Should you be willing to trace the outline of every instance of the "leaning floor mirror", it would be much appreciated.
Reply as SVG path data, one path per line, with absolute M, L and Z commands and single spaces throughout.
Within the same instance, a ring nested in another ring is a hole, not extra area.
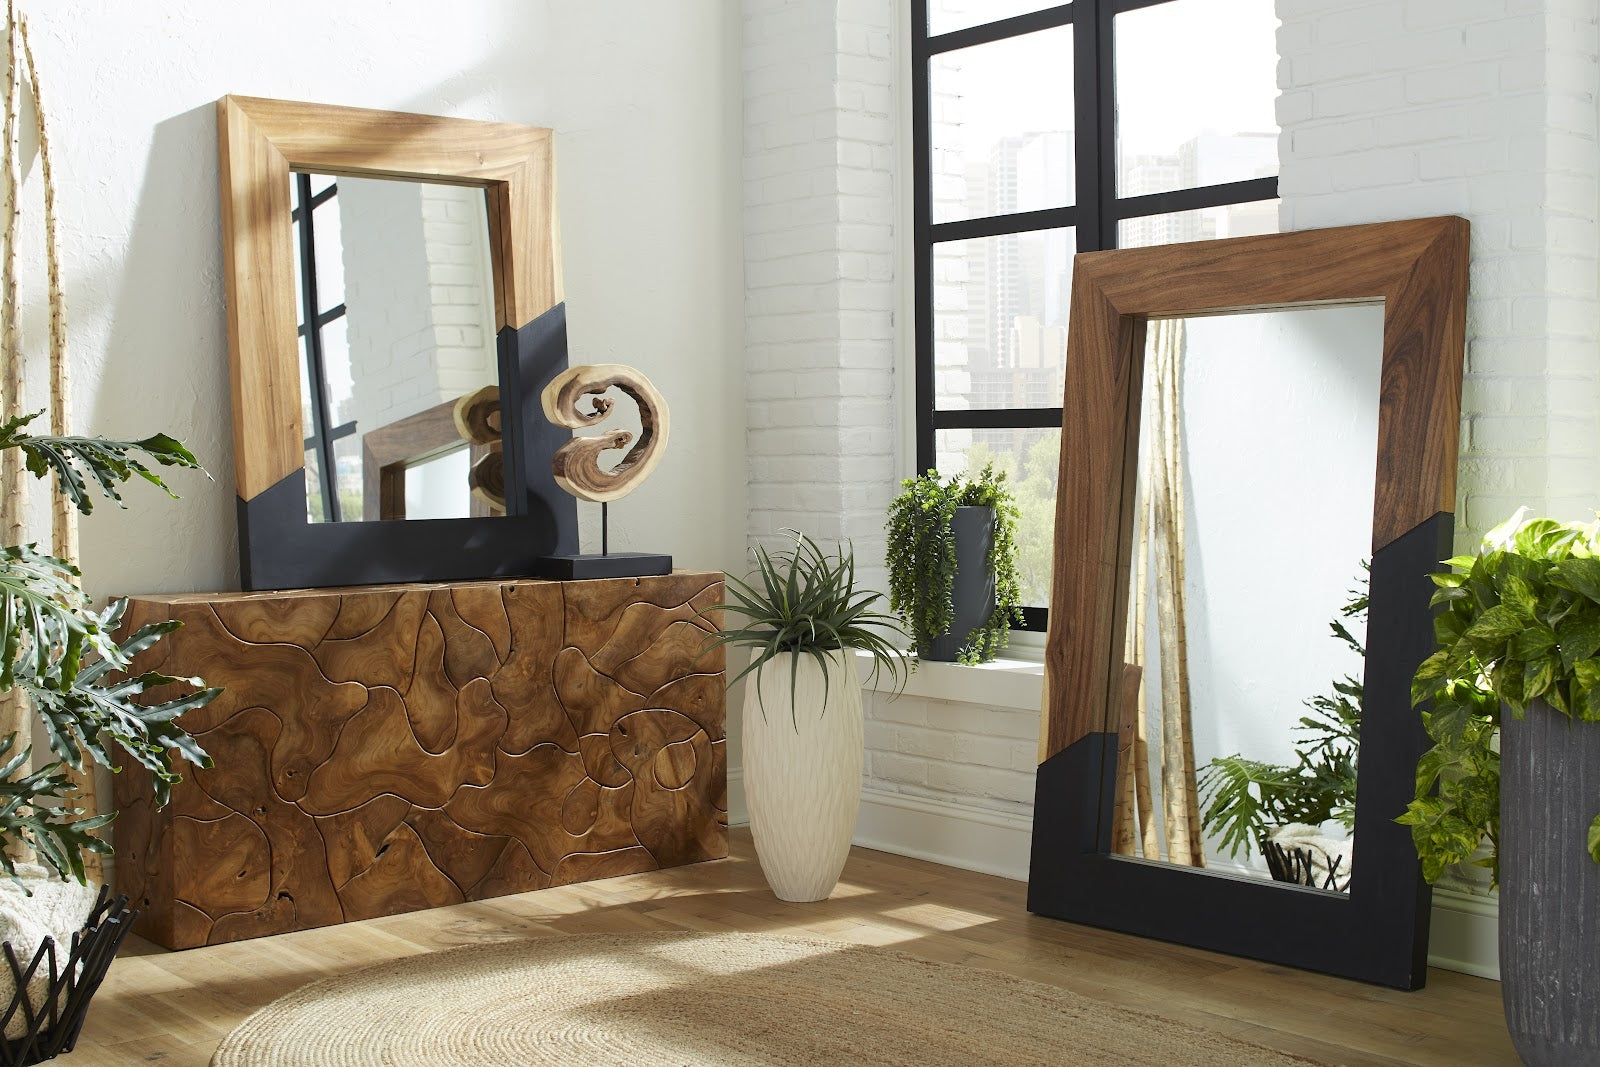
M 1432 648 L 1429 576 L 1451 552 L 1467 286 L 1468 224 L 1454 217 L 1085 254 L 1076 260 L 1069 335 L 1044 714 L 1029 890 L 1031 912 L 1408 989 L 1424 984 L 1430 895 L 1405 828 L 1393 822 L 1409 801 L 1425 737 L 1410 701 L 1410 676 Z

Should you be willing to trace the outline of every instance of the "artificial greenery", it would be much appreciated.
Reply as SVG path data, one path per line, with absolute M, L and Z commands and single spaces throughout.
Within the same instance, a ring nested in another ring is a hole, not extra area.
M 755 551 L 757 566 L 752 583 L 728 576 L 729 603 L 700 613 L 722 610 L 743 617 L 744 625 L 721 627 L 708 643 L 707 649 L 728 645 L 755 649 L 750 662 L 729 684 L 755 672 L 759 705 L 765 716 L 764 696 L 759 683 L 763 668 L 783 653 L 794 653 L 790 660 L 791 715 L 798 730 L 798 710 L 794 707 L 800 657 L 809 655 L 822 667 L 825 703 L 831 674 L 829 653 L 838 650 L 862 650 L 873 657 L 873 678 L 885 669 L 898 688 L 909 669 L 905 654 L 892 638 L 907 636 L 892 616 L 873 609 L 884 594 L 857 588 L 853 548 L 838 545 L 833 555 L 824 552 L 809 536 L 788 530 L 797 539 L 793 550 L 770 554 L 759 545 Z
M 1349 674 L 1331 683 L 1331 692 L 1304 701 L 1311 714 L 1300 717 L 1293 730 L 1305 736 L 1303 746 L 1297 746 L 1295 766 L 1276 765 L 1248 759 L 1238 754 L 1213 759 L 1200 773 L 1198 784 L 1207 804 L 1202 816 L 1202 827 L 1235 857 L 1242 846 L 1247 857 L 1272 828 L 1294 822 L 1315 826 L 1336 819 L 1348 830 L 1354 829 L 1359 734 L 1365 689 L 1361 680 Z M 1365 660 L 1365 649 L 1345 624 L 1346 619 L 1357 619 L 1364 627 L 1368 606 L 1368 564 L 1364 563 L 1360 585 L 1330 624 L 1331 635 Z
M 114 753 L 118 749 L 152 772 L 158 804 L 164 804 L 177 777 L 173 756 L 207 767 L 211 760 L 176 721 L 182 713 L 209 703 L 219 692 L 195 678 L 174 678 L 153 671 L 128 675 L 133 658 L 180 624 L 170 621 L 144 626 L 119 641 L 115 637 L 127 607 L 123 599 L 98 612 L 80 584 L 81 572 L 71 563 L 39 552 L 34 545 L 0 547 L 0 692 L 20 690 L 38 714 L 56 760 L 29 773 L 30 748 L 17 749 L 17 735 L 0 738 L 0 870 L 15 878 L 14 857 L 24 848 L 30 848 L 62 877 L 85 881 L 84 854 L 111 851 L 96 833 L 112 820 L 114 813 L 86 817 L 66 768 L 82 771 L 90 760 L 117 770 Z M 161 434 L 139 441 L 109 441 L 98 438 L 29 435 L 24 428 L 38 415 L 28 415 L 0 424 L 0 449 L 21 448 L 29 471 L 41 479 L 55 473 L 57 488 L 84 514 L 92 512 L 91 482 L 120 506 L 119 487 L 136 474 L 172 494 L 161 478 L 139 455 L 159 465 L 201 469 L 195 457 L 178 441 Z M 187 686 L 165 700 L 143 705 L 137 700 L 152 689 L 177 684 Z
M 1600 522 L 1583 524 L 1526 518 L 1525 508 L 1485 536 L 1476 555 L 1452 558 L 1450 572 L 1433 575 L 1437 649 L 1415 672 L 1412 703 L 1433 702 L 1422 718 L 1433 745 L 1419 760 L 1415 798 L 1399 821 L 1409 826 L 1427 879 L 1434 882 L 1450 865 L 1469 862 L 1489 868 L 1498 882 L 1500 756 L 1495 746 L 1503 706 L 1519 719 L 1536 699 L 1574 720 L 1600 723 Z M 1583 846 L 1600 863 L 1600 817 L 1594 817 Z
M 902 490 L 889 507 L 888 530 L 889 607 L 903 619 L 919 655 L 928 655 L 933 641 L 949 631 L 955 619 L 952 591 L 957 569 L 956 551 L 951 522 L 958 507 L 988 507 L 995 512 L 994 534 L 986 562 L 995 579 L 995 605 L 984 623 L 962 638 L 959 661 L 971 665 L 991 661 L 1008 643 L 1011 628 L 1022 625 L 1021 584 L 1017 569 L 1017 523 L 1019 512 L 1006 482 L 1006 473 L 986 464 L 975 478 L 960 473 L 943 482 L 936 470 L 902 482 Z

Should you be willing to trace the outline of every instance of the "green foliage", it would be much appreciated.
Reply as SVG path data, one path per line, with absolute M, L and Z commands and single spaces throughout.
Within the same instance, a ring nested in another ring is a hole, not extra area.
M 1488 867 L 1498 879 L 1499 755 L 1494 746 L 1503 705 L 1518 718 L 1537 699 L 1572 719 L 1600 723 L 1600 523 L 1579 524 L 1527 518 L 1525 508 L 1485 536 L 1477 554 L 1449 560 L 1450 572 L 1433 575 L 1437 651 L 1418 668 L 1412 686 L 1413 705 L 1432 702 L 1422 717 L 1433 746 L 1419 760 L 1415 798 L 1398 821 L 1410 827 L 1426 878 L 1433 881 L 1450 865 L 1469 861 Z M 1589 830 L 1586 850 L 1600 863 L 1600 821 Z M 1490 854 L 1474 858 L 1486 842 Z
M 1008 642 L 1010 629 L 1022 623 L 1021 600 L 1022 588 L 1017 569 L 1017 523 L 1020 513 L 1006 483 L 1007 475 L 989 464 L 974 478 L 959 473 L 945 482 L 932 470 L 919 477 L 905 480 L 889 511 L 887 563 L 890 577 L 889 606 L 903 620 L 919 655 L 926 655 L 935 639 L 949 631 L 954 619 L 952 593 L 957 565 L 951 521 L 958 507 L 972 506 L 993 508 L 996 528 L 986 563 L 995 576 L 995 606 L 986 621 L 964 637 L 959 658 L 963 664 L 990 662 Z
M 795 549 L 773 555 L 758 546 L 755 551 L 757 566 L 752 583 L 728 576 L 729 603 L 699 612 L 700 616 L 722 610 L 743 617 L 744 626 L 724 626 L 708 641 L 707 650 L 727 644 L 756 650 L 751 661 L 729 684 L 754 671 L 761 710 L 766 713 L 759 682 L 762 669 L 782 653 L 794 653 L 790 661 L 791 711 L 798 729 L 798 715 L 793 706 L 800 658 L 809 654 L 820 665 L 824 680 L 824 701 L 831 681 L 829 651 L 866 650 L 874 658 L 873 677 L 885 669 L 899 686 L 909 669 L 905 654 L 890 638 L 907 636 L 892 616 L 873 610 L 883 594 L 856 588 L 854 553 L 840 545 L 831 557 L 805 534 L 795 533 Z
M 121 599 L 98 613 L 79 583 L 80 571 L 69 562 L 41 553 L 32 545 L 0 547 L 0 692 L 22 689 L 40 716 L 56 761 L 31 773 L 23 771 L 31 750 L 7 757 L 17 743 L 15 734 L 0 740 L 0 849 L 29 846 L 63 878 L 85 879 L 84 853 L 108 853 L 111 849 L 96 835 L 115 815 L 86 816 L 75 804 L 76 788 L 65 768 L 84 769 L 86 755 L 116 771 L 113 751 L 120 748 L 153 773 L 159 805 L 168 799 L 175 757 L 209 767 L 209 757 L 176 721 L 183 712 L 206 705 L 220 692 L 197 679 L 176 679 L 154 672 L 127 676 L 133 657 L 176 627 L 173 622 L 144 627 L 119 643 L 114 637 L 127 605 Z M 120 506 L 119 487 L 136 474 L 171 494 L 161 477 L 133 454 L 141 453 L 159 465 L 200 469 L 193 455 L 176 440 L 161 434 L 138 441 L 108 441 L 100 438 L 31 436 L 24 429 L 37 415 L 11 419 L 0 426 L 0 449 L 20 448 L 29 471 L 41 479 L 55 473 L 57 487 L 83 514 L 92 511 L 91 483 Z M 142 707 L 136 700 L 151 689 L 181 683 L 195 690 L 176 690 L 165 700 Z M 16 878 L 12 857 L 0 851 L 0 869 Z
M 0 772 L 0 839 L 9 842 L 19 841 L 30 847 L 65 878 L 70 876 L 80 882 L 86 881 L 83 853 L 109 854 L 112 849 L 92 832 L 110 824 L 113 814 L 85 817 L 83 810 L 69 805 L 77 788 L 59 760 L 30 773 L 22 771 L 32 753 L 27 747 L 13 757 L 7 758 L 17 739 L 14 734 L 0 739 L 0 760 L 6 761 Z M 0 868 L 13 879 L 17 878 L 13 859 L 6 851 L 0 851 Z
M 1248 858 L 1257 842 L 1275 826 L 1296 822 L 1315 826 L 1337 818 L 1349 831 L 1354 827 L 1359 734 L 1364 696 L 1363 682 L 1350 675 L 1331 683 L 1331 692 L 1304 701 L 1311 714 L 1300 717 L 1293 730 L 1306 736 L 1294 766 L 1274 765 L 1244 758 L 1238 754 L 1214 759 L 1200 772 L 1198 784 L 1206 803 L 1201 823 L 1206 834 L 1218 837 L 1231 856 L 1237 856 L 1241 846 Z M 1365 619 L 1368 606 L 1366 562 L 1359 587 L 1330 624 L 1331 635 L 1364 659 L 1365 649 L 1342 620 L 1353 618 Z
M 118 487 L 135 474 L 176 498 L 161 477 L 133 454 L 140 451 L 161 466 L 173 466 L 202 470 L 196 457 L 181 443 L 164 433 L 135 441 L 113 441 L 100 438 L 28 435 L 22 430 L 43 412 L 36 412 L 26 416 L 18 416 L 0 425 L 0 450 L 17 446 L 23 450 L 28 470 L 40 479 L 53 471 L 57 477 L 57 487 L 85 515 L 93 510 L 93 498 L 87 487 L 85 475 L 94 480 L 105 496 L 123 507 Z

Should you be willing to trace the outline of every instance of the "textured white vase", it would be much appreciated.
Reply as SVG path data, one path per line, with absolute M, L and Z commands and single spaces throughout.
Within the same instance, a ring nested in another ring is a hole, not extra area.
M 797 902 L 823 900 L 833 891 L 846 861 L 860 806 L 864 747 L 861 690 L 853 652 L 831 652 L 825 701 L 822 667 L 809 655 L 801 654 L 791 702 L 791 653 L 780 654 L 762 667 L 758 683 L 747 685 L 744 705 L 743 762 L 747 809 L 760 865 L 770 887 L 780 899 Z

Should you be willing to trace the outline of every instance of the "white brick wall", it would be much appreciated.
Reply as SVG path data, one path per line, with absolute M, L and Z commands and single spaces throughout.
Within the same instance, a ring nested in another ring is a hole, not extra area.
M 898 5 L 891 0 L 744 0 L 744 187 L 748 449 L 751 480 L 747 529 L 751 543 L 780 544 L 779 531 L 792 527 L 823 541 L 851 539 L 861 579 L 872 588 L 885 588 L 883 514 L 898 477 L 895 392 L 896 220 L 897 56 L 894 42 Z
M 1585 518 L 1600 502 L 1596 463 L 1600 448 L 1600 376 L 1596 357 L 1597 283 L 1597 129 L 1596 9 L 1591 0 L 1391 0 L 1354 7 L 1348 0 L 1279 0 L 1281 223 L 1288 230 L 1434 214 L 1462 214 L 1473 223 L 1471 284 L 1457 536 L 1463 548 L 1521 504 L 1562 517 Z
M 870 691 L 865 702 L 867 759 L 866 786 L 882 792 L 940 801 L 957 806 L 1031 817 L 1037 760 L 1039 716 L 1036 708 L 990 707 L 905 693 L 897 697 Z

